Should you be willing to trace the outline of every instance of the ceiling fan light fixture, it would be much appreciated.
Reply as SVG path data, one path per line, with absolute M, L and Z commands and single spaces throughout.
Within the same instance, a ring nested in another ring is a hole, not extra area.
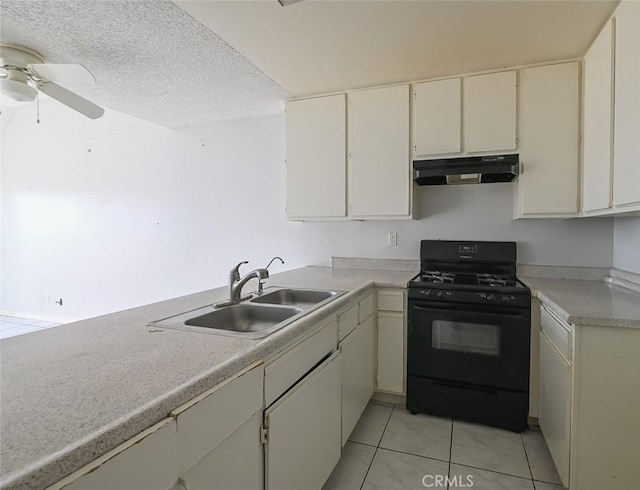
M 37 90 L 26 83 L 19 81 L 8 79 L 0 79 L 0 93 L 3 99 L 5 99 L 10 102 L 18 103 L 33 102 L 37 96 Z

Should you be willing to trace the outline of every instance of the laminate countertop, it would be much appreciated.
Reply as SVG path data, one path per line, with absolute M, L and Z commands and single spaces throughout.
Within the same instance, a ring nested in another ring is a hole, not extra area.
M 574 325 L 631 328 L 640 328 L 640 293 L 605 281 L 553 279 L 526 277 L 520 277 L 521 281 L 530 287 L 533 296 L 539 298 L 541 302 L 548 306 L 563 320 Z
M 345 290 L 347 294 L 263 339 L 252 340 L 210 334 L 146 327 L 146 323 L 224 300 L 227 296 L 227 287 L 222 287 L 7 339 L 0 340 L 0 489 L 42 489 L 52 484 L 168 416 L 171 411 L 258 360 L 268 359 L 293 343 L 326 316 L 334 313 L 371 287 L 404 287 L 416 272 L 318 267 L 304 267 L 271 276 L 265 286 Z M 640 294 L 602 281 L 582 281 L 523 277 L 533 294 L 556 311 L 561 318 L 574 324 L 640 328 Z
M 223 287 L 73 323 L 0 341 L 0 489 L 42 489 L 52 484 L 168 416 L 171 411 L 258 360 L 266 360 L 293 343 L 325 316 L 335 312 L 373 286 L 404 287 L 414 273 L 406 272 L 305 267 L 271 276 L 265 286 L 345 290 L 346 294 L 263 339 L 252 340 L 195 332 L 146 327 L 146 323 L 225 300 L 228 288 Z

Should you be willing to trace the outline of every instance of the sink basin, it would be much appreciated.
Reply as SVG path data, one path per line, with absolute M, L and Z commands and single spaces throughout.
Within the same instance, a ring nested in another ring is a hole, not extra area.
M 243 304 L 237 304 L 216 310 L 191 318 L 184 322 L 186 325 L 200 327 L 225 330 L 236 332 L 261 332 L 269 329 L 303 311 L 297 308 L 280 308 L 276 307 L 268 308 L 253 305 Z
M 337 295 L 338 293 L 334 291 L 316 290 L 292 289 L 280 289 L 266 293 L 250 301 L 253 303 L 262 303 L 278 305 L 301 306 L 299 307 L 313 306 Z
M 250 300 L 246 299 L 238 303 L 217 308 L 211 305 L 185 312 L 166 318 L 148 323 L 147 326 L 192 331 L 254 339 L 263 338 L 297 320 L 303 316 L 323 306 L 346 292 L 342 291 L 316 290 L 271 287 L 266 289 L 262 295 Z

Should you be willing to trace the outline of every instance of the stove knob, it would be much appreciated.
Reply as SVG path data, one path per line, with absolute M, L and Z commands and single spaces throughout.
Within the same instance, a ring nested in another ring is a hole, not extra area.
M 488 294 L 486 297 L 487 300 L 491 301 L 495 299 L 495 296 L 492 294 Z

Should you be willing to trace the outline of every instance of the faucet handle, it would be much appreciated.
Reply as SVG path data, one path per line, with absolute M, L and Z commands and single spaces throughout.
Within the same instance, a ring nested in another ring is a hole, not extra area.
M 247 261 L 242 261 L 232 268 L 230 272 L 230 281 L 238 281 L 240 278 L 239 269 L 243 264 L 247 264 L 249 262 Z

